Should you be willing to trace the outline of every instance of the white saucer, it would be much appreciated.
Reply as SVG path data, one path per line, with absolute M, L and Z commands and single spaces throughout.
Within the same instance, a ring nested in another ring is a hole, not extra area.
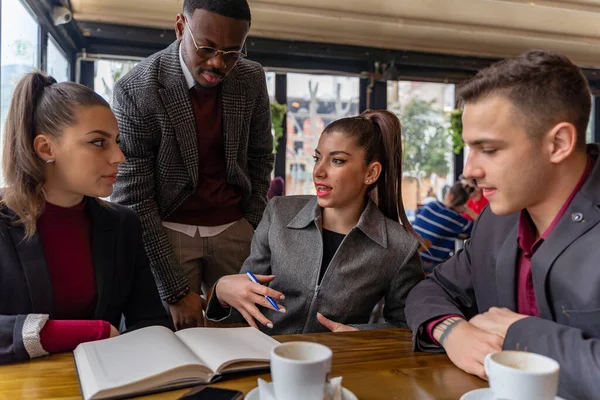
M 260 400 L 260 395 L 258 386 L 249 392 L 244 399 L 247 400 Z M 342 399 L 345 400 L 358 400 L 357 396 L 355 395 L 349 390 L 343 387 L 342 388 Z M 271 381 L 270 383 L 269 381 L 268 385 L 272 385 Z
M 479 389 L 473 390 L 463 395 L 459 400 L 495 400 L 491 388 L 483 388 Z M 565 400 L 557 396 L 554 400 Z

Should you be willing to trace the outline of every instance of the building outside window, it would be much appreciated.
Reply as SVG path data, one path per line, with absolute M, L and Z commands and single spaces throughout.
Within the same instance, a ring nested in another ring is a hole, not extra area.
M 287 73 L 287 102 L 288 108 L 286 129 L 287 133 L 286 152 L 286 195 L 311 194 L 316 194 L 312 178 L 314 162 L 313 157 L 320 135 L 324 128 L 332 122 L 343 117 L 357 115 L 359 110 L 359 78 L 353 77 Z

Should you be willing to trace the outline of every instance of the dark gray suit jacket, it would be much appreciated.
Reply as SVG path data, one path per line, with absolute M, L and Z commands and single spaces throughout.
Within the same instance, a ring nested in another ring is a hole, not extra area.
M 282 303 L 288 312 L 281 313 L 268 309 L 260 308 L 264 315 L 273 322 L 275 328 L 269 329 L 259 324 L 261 330 L 270 335 L 321 332 L 328 330 L 315 319 L 317 311 L 337 322 L 356 325 L 362 329 L 396 327 L 405 327 L 404 306 L 409 291 L 424 277 L 418 252 L 418 241 L 398 223 L 386 218 L 373 201 L 369 201 L 357 224 L 345 237 L 331 260 L 321 281 L 317 285 L 323 254 L 322 225 L 322 210 L 318 205 L 316 196 L 284 196 L 271 199 L 253 238 L 250 257 L 245 261 L 240 272 L 251 271 L 255 274 L 273 274 L 276 278 L 268 286 L 285 294 L 286 298 Z M 239 313 L 221 309 L 215 296 L 211 296 L 206 316 L 212 320 L 233 322 L 243 320 Z M 382 297 L 386 300 L 383 314 L 387 323 L 366 326 L 375 305 Z
M 109 321 L 114 327 L 119 327 L 123 314 L 126 330 L 132 330 L 151 325 L 173 326 L 160 301 L 143 248 L 140 222 L 134 212 L 118 205 L 102 206 L 94 198 L 87 198 L 86 209 L 91 217 L 92 235 L 92 252 L 97 284 L 98 300 L 93 319 Z M 47 319 L 53 317 L 53 301 L 51 284 L 39 234 L 35 234 L 30 240 L 24 240 L 25 234 L 22 225 L 14 223 L 15 215 L 10 209 L 0 209 L 0 363 L 19 361 L 46 354 L 39 343 L 39 332 Z
M 593 171 L 549 236 L 537 250 L 531 260 L 532 276 L 540 317 L 528 317 L 513 324 L 508 331 L 503 348 L 524 350 L 545 355 L 557 360 L 561 366 L 559 395 L 567 399 L 600 399 L 600 164 L 597 160 Z M 464 249 L 448 261 L 435 269 L 433 273 L 409 294 L 406 310 L 408 323 L 415 334 L 415 347 L 425 351 L 429 342 L 423 326 L 434 318 L 450 314 L 459 314 L 469 318 L 479 312 L 486 312 L 491 306 L 504 307 L 516 311 L 516 279 L 518 247 L 516 240 L 519 214 L 496 216 L 487 208 L 479 217 L 471 237 Z M 590 153 L 596 160 L 599 152 L 598 145 L 588 145 Z
M 199 170 L 197 137 L 192 104 L 179 59 L 179 42 L 175 42 L 166 49 L 147 58 L 116 83 L 114 91 L 113 108 L 119 123 L 121 146 L 127 161 L 119 167 L 119 173 L 111 200 L 134 209 L 140 217 L 144 231 L 144 243 L 161 297 L 165 298 L 182 290 L 188 285 L 182 270 L 178 264 L 161 222 L 196 191 Z M 246 219 L 256 228 L 264 211 L 274 159 L 270 117 L 270 105 L 263 68 L 257 63 L 242 58 L 222 83 L 223 134 L 228 183 L 243 195 L 241 205 Z

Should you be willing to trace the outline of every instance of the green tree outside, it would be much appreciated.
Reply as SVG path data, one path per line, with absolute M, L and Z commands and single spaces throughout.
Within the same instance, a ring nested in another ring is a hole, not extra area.
M 440 176 L 446 176 L 450 171 L 447 158 L 452 149 L 440 111 L 433 108 L 433 103 L 419 99 L 412 99 L 401 111 L 399 117 L 402 122 L 403 154 L 403 175 L 415 179 L 417 183 L 417 204 L 420 203 L 421 182 L 423 178 L 430 176 L 434 173 Z

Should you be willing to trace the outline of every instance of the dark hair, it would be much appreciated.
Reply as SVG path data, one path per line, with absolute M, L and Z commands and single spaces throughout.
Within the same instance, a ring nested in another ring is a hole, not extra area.
M 5 123 L 5 131 L 2 166 L 6 186 L 2 191 L 0 202 L 14 211 L 25 228 L 27 237 L 31 237 L 36 232 L 36 224 L 45 204 L 43 189 L 45 182 L 45 162 L 37 156 L 33 146 L 34 138 L 40 134 L 59 136 L 64 128 L 76 123 L 76 112 L 79 107 L 92 106 L 104 106 L 110 108 L 109 104 L 99 95 L 87 87 L 73 82 L 56 83 L 55 79 L 40 72 L 33 72 L 25 75 L 17 84 L 12 97 Z
M 251 12 L 247 0 L 184 0 L 183 6 L 183 10 L 186 15 L 192 16 L 196 9 L 201 9 L 223 16 L 245 21 L 251 22 Z
M 481 71 L 477 75 L 460 86 L 456 92 L 460 103 L 473 103 L 492 95 L 506 96 L 520 112 L 528 130 L 532 137 L 538 138 L 561 121 L 573 124 L 577 131 L 577 146 L 580 150 L 585 147 L 585 139 L 591 108 L 591 93 L 586 79 L 581 70 L 566 57 L 553 52 L 538 50 L 531 50 L 516 57 L 503 60 Z
M 454 185 L 450 188 L 449 192 L 452 198 L 451 201 L 451 205 L 454 207 L 463 205 L 468 201 L 470 193 L 472 193 L 475 189 L 469 187 L 470 191 L 459 181 L 454 183 Z
M 359 116 L 344 118 L 333 122 L 325 128 L 322 134 L 328 134 L 334 132 L 340 132 L 356 140 L 357 145 L 365 150 L 365 161 L 367 165 L 374 161 L 381 162 L 382 170 L 377 181 L 370 185 L 369 192 L 384 215 L 392 220 L 400 222 L 406 230 L 421 242 L 422 238 L 415 232 L 407 218 L 402 200 L 402 152 L 401 123 L 396 115 L 386 110 L 367 110 Z

